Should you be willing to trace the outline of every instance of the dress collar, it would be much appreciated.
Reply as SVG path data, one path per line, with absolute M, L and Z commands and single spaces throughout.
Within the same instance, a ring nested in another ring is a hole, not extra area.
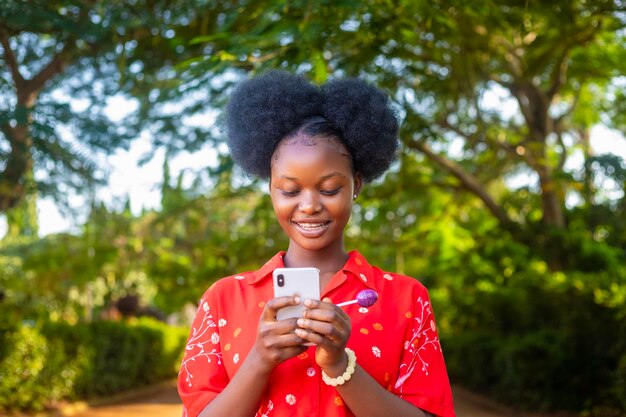
M 268 261 L 258 270 L 254 272 L 252 278 L 249 282 L 250 286 L 256 284 L 272 274 L 275 269 L 284 267 L 284 257 L 287 252 L 281 251 L 275 255 Z
M 360 252 L 354 250 L 349 253 L 349 257 L 346 263 L 331 280 L 324 292 L 328 292 L 342 284 L 350 276 L 360 281 L 366 286 L 374 290 L 378 291 L 378 282 L 379 277 L 375 273 L 374 269 Z M 277 268 L 284 267 L 284 257 L 287 252 L 281 251 L 275 255 L 258 270 L 253 273 L 252 279 L 248 281 L 251 286 L 265 280 Z

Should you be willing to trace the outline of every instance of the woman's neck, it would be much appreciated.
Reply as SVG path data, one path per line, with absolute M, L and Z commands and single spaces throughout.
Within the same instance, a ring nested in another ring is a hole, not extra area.
M 286 267 L 314 267 L 320 270 L 321 289 L 323 289 L 335 273 L 341 269 L 345 264 L 349 257 L 343 246 L 343 242 L 338 242 L 338 245 L 333 245 L 321 250 L 309 251 L 291 242 L 284 258 L 284 263 Z

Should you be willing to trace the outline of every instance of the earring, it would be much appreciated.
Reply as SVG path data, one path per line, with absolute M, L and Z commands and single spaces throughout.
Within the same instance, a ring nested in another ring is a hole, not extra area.
M 357 196 L 357 194 L 354 194 L 353 196 L 353 200 L 356 200 Z

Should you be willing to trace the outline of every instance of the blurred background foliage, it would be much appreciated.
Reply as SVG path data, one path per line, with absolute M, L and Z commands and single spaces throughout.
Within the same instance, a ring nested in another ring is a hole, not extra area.
M 0 409 L 40 409 L 57 401 L 106 394 L 173 375 L 178 331 L 144 318 L 110 323 L 112 306 L 129 316 L 150 312 L 184 324 L 184 306 L 193 305 L 215 278 L 257 267 L 287 243 L 274 219 L 265 184 L 246 178 L 228 159 L 216 115 L 237 80 L 275 67 L 301 73 L 320 83 L 333 76 L 361 76 L 390 91 L 402 122 L 400 159 L 385 178 L 366 187 L 347 230 L 347 247 L 357 248 L 381 267 L 417 277 L 430 288 L 452 381 L 522 410 L 547 411 L 564 410 L 596 416 L 623 416 L 626 408 L 626 162 L 614 154 L 595 154 L 590 141 L 592 128 L 599 124 L 623 133 L 626 129 L 626 4 L 618 0 L 583 1 L 415 0 L 266 1 L 154 0 L 117 1 L 9 0 L 0 4 L 0 210 L 6 217 L 9 231 L 0 242 Z M 154 145 L 141 164 L 164 147 L 169 157 L 210 144 L 219 152 L 218 162 L 207 166 L 187 188 L 181 176 L 171 177 L 167 158 L 161 183 L 161 209 L 132 214 L 129 207 L 105 205 L 97 192 L 106 186 L 107 168 L 103 156 L 124 148 L 141 135 L 147 135 Z M 39 237 L 36 217 L 37 198 L 52 196 L 64 205 L 72 194 L 89 201 L 89 215 L 81 230 Z M 127 347 L 139 344 L 159 365 L 154 370 L 138 369 L 128 348 L 111 354 L 108 337 Z M 105 111 L 110 99 L 121 96 L 137 104 L 123 120 L 112 120 Z

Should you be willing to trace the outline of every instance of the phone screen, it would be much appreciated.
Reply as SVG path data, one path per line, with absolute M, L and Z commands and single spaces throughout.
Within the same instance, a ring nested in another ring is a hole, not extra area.
M 299 296 L 302 302 L 306 299 L 311 299 L 320 300 L 320 294 L 319 269 L 310 267 L 312 268 L 277 268 L 273 273 L 274 297 L 287 296 Z M 277 319 L 280 320 L 293 317 L 302 317 L 305 307 L 301 303 L 300 305 L 287 307 L 280 309 L 277 313 Z

